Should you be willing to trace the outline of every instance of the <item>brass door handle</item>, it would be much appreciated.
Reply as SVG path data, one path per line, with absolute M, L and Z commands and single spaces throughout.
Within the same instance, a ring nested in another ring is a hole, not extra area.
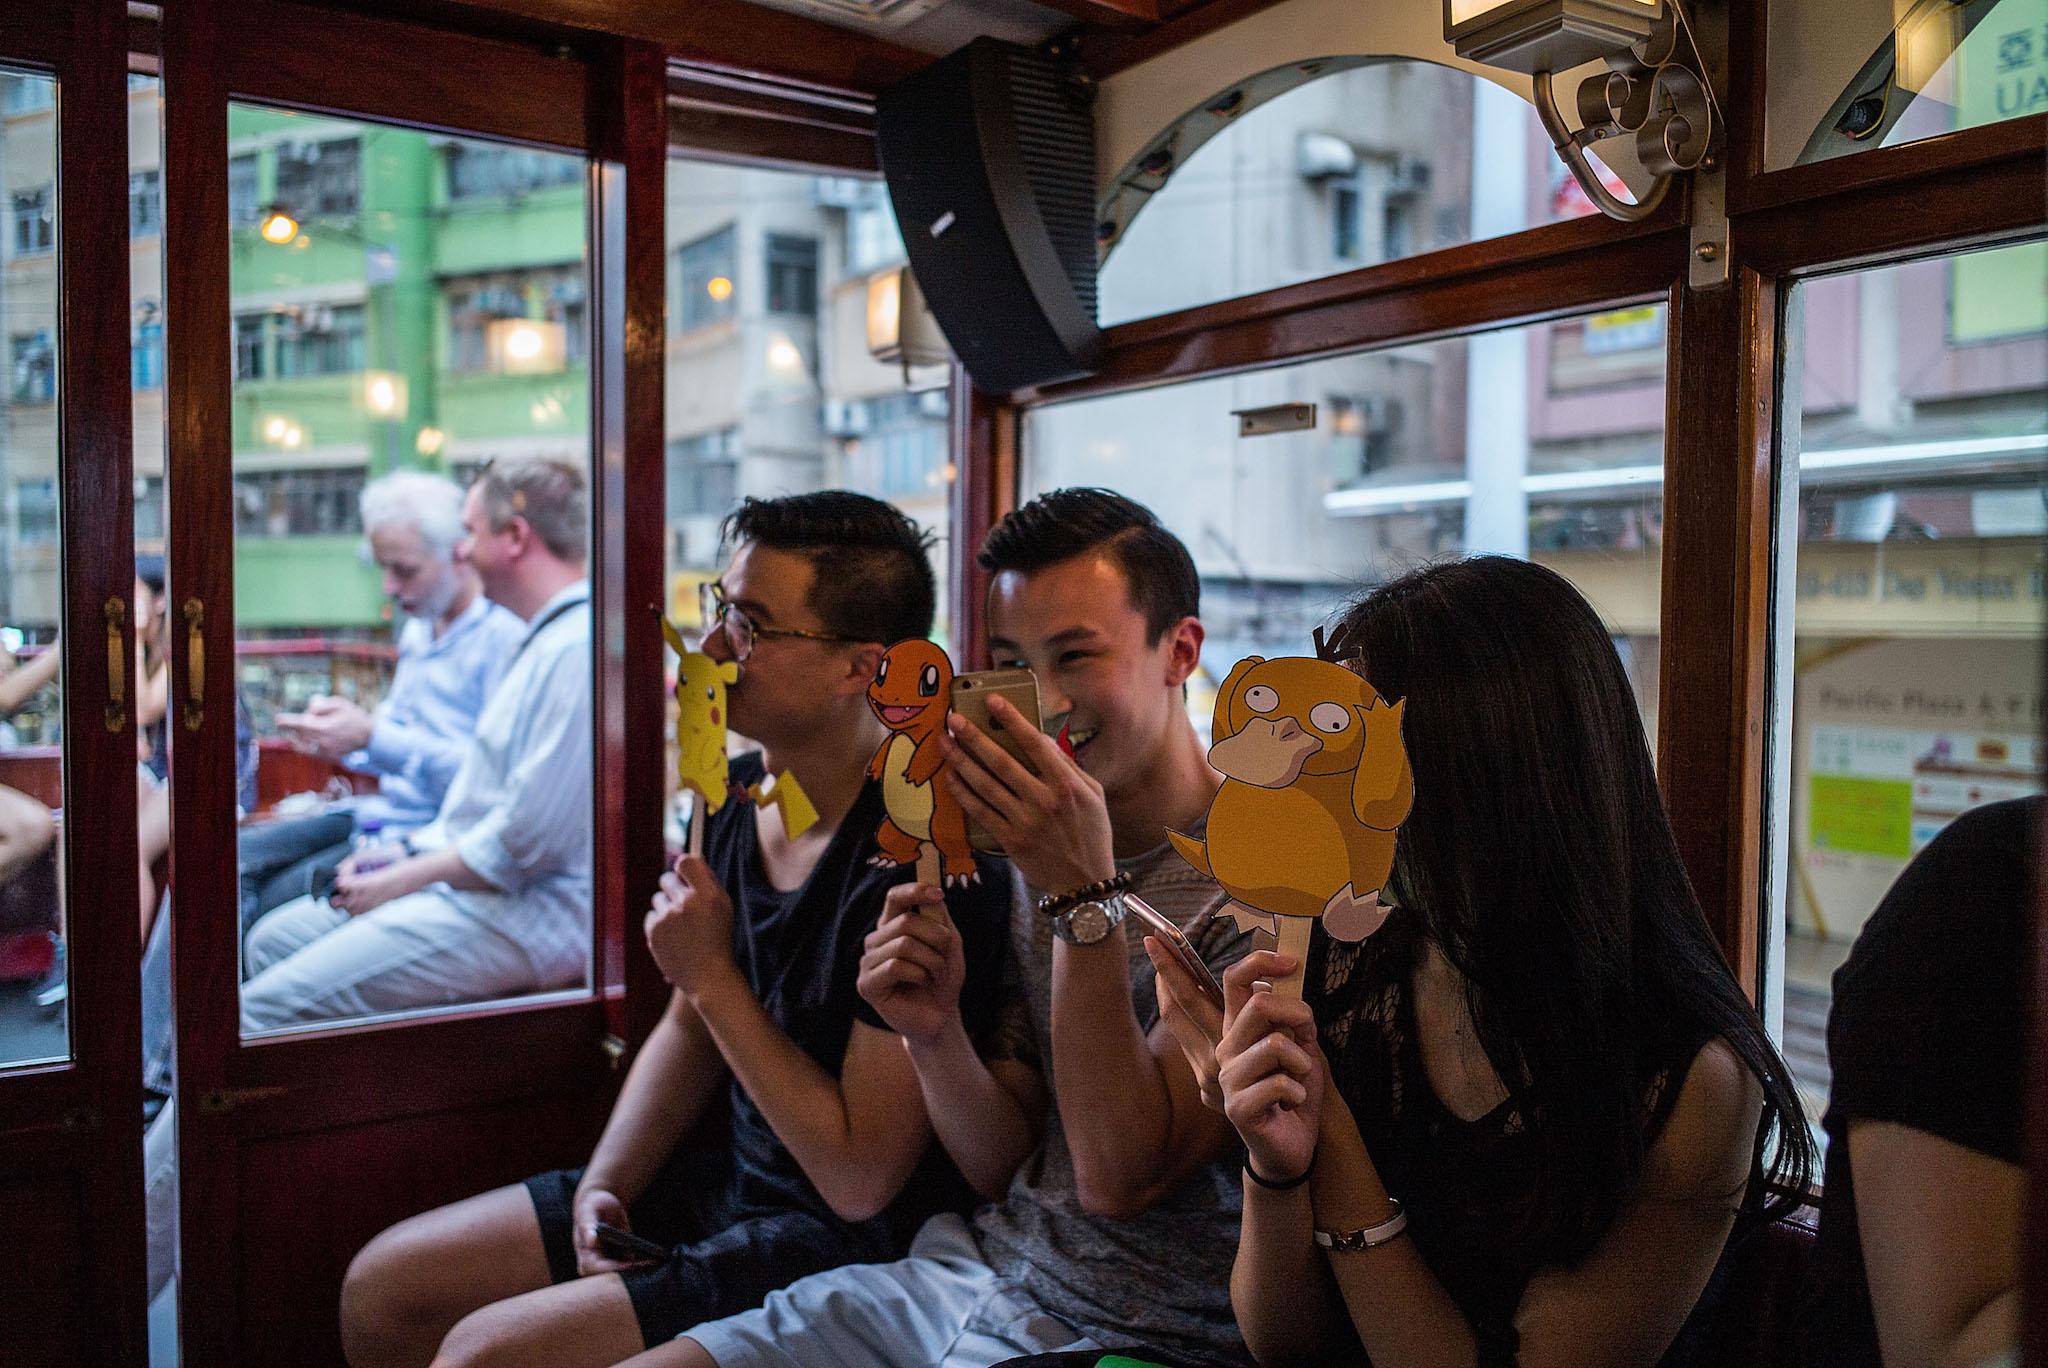
M 205 656 L 203 635 L 204 605 L 198 597 L 189 597 L 181 607 L 187 626 L 187 654 L 186 671 L 187 693 L 184 711 L 184 726 L 189 731 L 197 731 L 202 725 L 204 716 Z
M 109 733 L 118 733 L 122 729 L 127 713 L 126 696 L 127 668 L 125 662 L 125 635 L 126 603 L 120 596 L 111 596 L 103 603 L 103 616 L 105 620 L 108 679 L 108 694 L 104 715 L 104 725 Z

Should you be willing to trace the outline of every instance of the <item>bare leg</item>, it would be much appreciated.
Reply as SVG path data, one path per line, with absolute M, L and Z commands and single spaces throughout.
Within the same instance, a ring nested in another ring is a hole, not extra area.
M 140 896 L 140 918 L 142 939 L 146 942 L 160 901 L 153 877 L 153 867 L 168 849 L 170 837 L 170 796 L 168 786 L 160 787 L 138 779 L 138 848 Z
M 493 1303 L 464 1318 L 446 1335 L 432 1368 L 607 1368 L 639 1353 L 646 1345 L 629 1296 L 618 1274 L 598 1274 Z
M 656 1347 L 620 1363 L 616 1368 L 717 1368 L 716 1362 L 695 1340 L 685 1337 Z
M 532 1201 L 524 1186 L 509 1186 L 413 1217 L 380 1233 L 354 1257 L 343 1286 L 340 1319 L 345 1356 L 353 1368 L 424 1368 L 450 1330 L 467 1315 L 494 1302 L 549 1286 L 550 1274 Z
M 25 867 L 51 845 L 55 837 L 55 823 L 48 809 L 35 799 L 13 789 L 0 786 L 0 883 Z

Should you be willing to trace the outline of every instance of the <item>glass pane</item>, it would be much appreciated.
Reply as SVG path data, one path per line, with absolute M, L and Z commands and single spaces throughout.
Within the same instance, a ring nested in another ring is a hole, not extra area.
M 1486 551 L 1532 558 L 1571 579 L 1601 613 L 1630 672 L 1655 753 L 1664 416 L 1662 310 L 1646 307 L 1036 409 L 1026 422 L 1021 496 L 1070 485 L 1106 485 L 1146 504 L 1188 545 L 1202 579 L 1203 664 L 1189 691 L 1189 711 L 1206 736 L 1218 684 L 1243 655 L 1309 654 L 1312 631 L 1359 591 L 1428 560 Z M 1241 438 L 1235 411 L 1281 404 L 1315 405 L 1313 431 Z
M 0 581 L 0 1066 L 68 1058 L 68 990 L 61 897 L 63 740 L 57 639 L 62 600 L 59 508 L 57 238 L 55 81 L 0 68 L 0 189 L 11 211 L 0 251 L 0 336 L 5 336 L 6 381 L 0 388 L 0 545 L 7 569 Z
M 1114 233 L 1099 279 L 1099 317 L 1104 326 L 1244 295 L 1597 212 L 1557 160 L 1530 104 L 1496 85 L 1451 68 L 1408 60 L 1354 64 L 1310 79 L 1294 67 L 1266 74 L 1192 112 L 1175 133 L 1149 149 L 1166 160 L 1130 167 L 1103 231 Z M 1619 179 L 1607 174 L 1610 188 L 1630 199 Z
M 1770 7 L 1766 170 L 1776 170 L 2048 111 L 2048 0 L 1776 0 Z
M 1786 500 L 1795 500 L 1779 574 L 1792 579 L 1792 638 L 1780 703 L 1778 826 L 1787 833 L 1776 909 L 1782 928 L 1782 1047 L 1818 1126 L 1830 1086 L 1825 1032 L 1833 974 L 1905 862 L 1967 808 L 2041 791 L 2043 535 L 2048 526 L 2048 246 L 2031 244 L 1807 282 L 1798 287 L 1787 341 L 1803 387 L 1785 403 Z
M 947 367 L 885 365 L 869 356 L 866 339 L 867 278 L 905 262 L 903 248 L 882 182 L 678 159 L 670 162 L 667 201 L 668 286 L 669 292 L 666 405 L 668 615 L 693 639 L 701 629 L 697 586 L 716 575 L 723 562 L 720 523 L 743 497 L 772 497 L 836 488 L 860 492 L 893 504 L 934 537 L 930 556 L 938 585 L 937 640 L 948 640 L 947 540 L 954 469 L 949 453 Z
M 418 1011 L 586 987 L 591 936 L 590 649 L 587 582 L 589 423 L 586 190 L 583 159 L 381 125 L 235 104 L 230 110 L 231 331 L 235 355 L 233 481 L 244 1032 Z

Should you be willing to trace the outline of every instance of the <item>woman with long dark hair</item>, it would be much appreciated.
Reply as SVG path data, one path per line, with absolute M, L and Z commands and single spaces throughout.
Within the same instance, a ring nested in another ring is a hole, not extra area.
M 1406 700 L 1404 736 L 1414 775 L 1415 805 L 1400 831 L 1390 897 L 1397 909 L 1378 932 L 1356 946 L 1315 938 L 1302 1002 L 1257 990 L 1294 966 L 1271 952 L 1250 955 L 1226 977 L 1227 1011 L 1206 1062 L 1210 1096 L 1235 1123 L 1248 1148 L 1244 1220 L 1232 1296 L 1246 1340 L 1261 1361 L 1338 1362 L 1362 1348 L 1376 1366 L 1690 1363 L 1717 1264 L 1733 1232 L 1774 1215 L 1808 1181 L 1814 1148 L 1789 1075 L 1711 935 L 1679 861 L 1628 678 L 1597 614 L 1561 576 L 1525 561 L 1483 556 L 1419 570 L 1366 594 L 1343 618 L 1333 641 L 1387 700 Z M 1202 1055 L 1199 994 L 1154 950 L 1180 1040 Z

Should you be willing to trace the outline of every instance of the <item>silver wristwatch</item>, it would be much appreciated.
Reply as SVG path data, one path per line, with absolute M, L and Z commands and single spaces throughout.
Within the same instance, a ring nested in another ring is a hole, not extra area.
M 1052 919 L 1052 931 L 1058 938 L 1072 945 L 1089 946 L 1101 942 L 1125 919 L 1128 909 L 1122 894 L 1117 893 L 1104 900 L 1082 902 L 1055 915 Z

